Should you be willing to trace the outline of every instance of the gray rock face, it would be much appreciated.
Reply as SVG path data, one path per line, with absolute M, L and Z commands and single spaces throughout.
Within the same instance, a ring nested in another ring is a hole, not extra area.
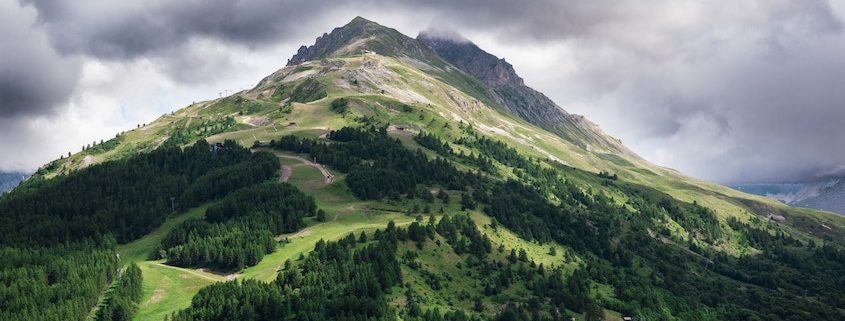
M 427 45 L 439 55 L 440 57 L 473 76 L 488 86 L 492 87 L 511 86 L 524 86 L 524 82 L 522 78 L 517 75 L 512 65 L 506 61 L 484 51 L 471 42 L 452 39 L 437 38 L 437 37 L 424 32 L 419 35 L 418 39 Z
M 436 56 L 428 47 L 415 39 L 406 36 L 395 30 L 357 16 L 349 23 L 317 38 L 313 46 L 301 46 L 295 55 L 288 60 L 287 65 L 296 65 L 307 61 L 318 60 L 334 56 L 340 56 L 350 54 L 359 54 L 365 51 L 371 51 L 386 56 L 408 56 L 425 61 L 429 61 Z
M 582 116 L 569 114 L 545 95 L 525 85 L 523 79 L 517 75 L 511 64 L 483 50 L 473 43 L 455 36 L 444 37 L 424 32 L 416 38 L 430 47 L 438 56 L 477 79 L 488 86 L 489 94 L 512 113 L 538 126 L 554 133 L 581 147 L 593 150 L 627 155 L 633 157 L 637 156 L 616 139 L 604 134 L 599 127 Z

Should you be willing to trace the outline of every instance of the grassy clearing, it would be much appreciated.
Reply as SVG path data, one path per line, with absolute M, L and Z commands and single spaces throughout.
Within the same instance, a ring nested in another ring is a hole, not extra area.
M 142 295 L 138 312 L 133 319 L 142 321 L 153 320 L 161 320 L 170 313 L 189 306 L 191 298 L 202 288 L 214 282 L 225 280 L 221 276 L 190 269 L 186 269 L 164 265 L 162 261 L 149 261 L 150 256 L 157 247 L 161 240 L 172 228 L 188 219 L 201 218 L 204 214 L 207 207 L 212 204 L 207 204 L 170 218 L 158 228 L 142 238 L 127 244 L 119 246 L 118 250 L 122 264 L 137 263 L 143 274 Z
M 212 204 L 208 204 L 190 210 L 185 213 L 167 219 L 161 226 L 145 236 L 132 242 L 119 246 L 117 251 L 120 255 L 121 263 L 125 265 L 134 262 L 148 261 L 150 256 L 157 247 L 161 241 L 172 228 L 189 219 L 200 218 L 204 216 L 205 210 Z
M 142 298 L 139 305 L 139 310 L 134 317 L 134 321 L 159 321 L 174 312 L 188 307 L 194 295 L 201 289 L 213 283 L 226 280 L 220 276 L 195 270 L 173 267 L 162 264 L 162 261 L 145 261 L 137 263 L 143 273 Z
M 503 226 L 499 225 L 494 229 L 490 224 L 492 220 L 489 216 L 476 212 L 474 212 L 470 215 L 479 227 L 482 233 L 489 237 L 495 248 L 503 244 L 505 248 L 505 254 L 509 253 L 511 249 L 518 251 L 523 248 L 530 259 L 539 264 L 551 267 L 563 267 L 567 273 L 571 272 L 578 268 L 583 262 L 574 252 L 559 244 L 552 242 L 545 244 L 540 244 L 524 240 Z M 553 247 L 555 255 L 551 254 Z
M 255 266 L 244 269 L 236 277 L 240 279 L 256 279 L 268 282 L 275 279 L 278 269 L 287 259 L 296 260 L 300 255 L 311 251 L 319 239 L 333 240 L 342 237 L 352 232 L 369 231 L 385 227 L 391 219 L 401 226 L 412 223 L 413 218 L 402 214 L 395 205 L 381 202 L 365 202 L 355 199 L 342 182 L 342 175 L 333 184 L 325 184 L 322 174 L 316 169 L 295 160 L 281 158 L 283 164 L 291 166 L 294 170 L 289 182 L 309 194 L 314 196 L 320 208 L 325 209 L 332 221 L 314 224 L 296 233 L 280 236 L 280 240 L 286 238 L 291 242 L 279 245 L 275 252 L 267 255 Z M 209 204 L 168 220 L 157 230 L 141 239 L 120 247 L 121 258 L 126 262 L 138 262 L 144 277 L 143 296 L 138 312 L 134 319 L 139 321 L 158 320 L 190 305 L 191 298 L 202 288 L 216 282 L 225 281 L 225 277 L 192 269 L 186 269 L 164 265 L 162 261 L 145 261 L 167 232 L 185 219 L 202 217 Z
M 321 239 L 328 240 L 336 240 L 351 233 L 370 232 L 376 229 L 383 229 L 391 219 L 399 226 L 410 224 L 414 218 L 396 213 L 355 213 L 337 216 L 337 220 L 317 224 L 295 233 L 280 236 L 281 239 L 287 239 L 290 243 L 283 244 L 274 252 L 265 256 L 256 266 L 244 269 L 238 278 L 246 278 L 255 279 L 267 282 L 274 280 L 278 271 L 286 260 L 294 261 L 301 255 L 312 251 L 316 242 Z

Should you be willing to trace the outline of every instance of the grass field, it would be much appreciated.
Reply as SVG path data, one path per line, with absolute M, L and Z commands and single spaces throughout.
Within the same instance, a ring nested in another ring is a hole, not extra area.
M 133 319 L 140 321 L 155 320 L 159 321 L 172 313 L 189 306 L 192 298 L 200 289 L 216 282 L 225 281 L 224 277 L 199 271 L 168 266 L 159 261 L 145 261 L 138 264 L 143 274 L 142 297 L 139 306 L 139 310 Z
M 310 226 L 298 232 L 280 236 L 280 240 L 286 238 L 291 242 L 279 246 L 276 251 L 267 255 L 255 266 L 247 268 L 236 275 L 236 279 L 255 279 L 268 282 L 275 279 L 278 269 L 287 259 L 294 260 L 304 253 L 310 252 L 319 239 L 334 240 L 353 232 L 372 231 L 378 228 L 384 228 L 391 219 L 399 226 L 409 224 L 415 219 L 401 212 L 402 204 L 391 204 L 384 202 L 364 202 L 353 197 L 342 182 L 344 176 L 335 174 L 337 179 L 331 184 L 326 184 L 322 174 L 315 168 L 290 159 L 281 158 L 282 164 L 292 166 L 293 172 L 288 182 L 315 197 L 318 206 L 326 211 L 330 220 L 319 224 L 309 219 Z M 138 240 L 119 247 L 122 263 L 136 262 L 143 272 L 143 295 L 139 309 L 133 320 L 140 321 L 162 320 L 166 316 L 189 306 L 192 298 L 200 289 L 213 283 L 227 280 L 225 276 L 204 272 L 197 269 L 180 268 L 166 265 L 161 261 L 149 261 L 149 254 L 153 252 L 163 237 L 176 225 L 188 219 L 202 217 L 209 204 L 168 219 L 160 228 Z
M 536 263 L 551 267 L 564 267 L 567 272 L 571 272 L 578 268 L 583 261 L 572 251 L 559 244 L 552 242 L 545 244 L 540 244 L 524 240 L 506 228 L 500 225 L 494 229 L 490 224 L 491 218 L 475 211 L 471 216 L 478 226 L 483 234 L 487 235 L 491 240 L 495 248 L 500 245 L 504 245 L 506 254 L 512 249 L 518 251 L 522 249 L 526 250 L 527 256 Z M 555 248 L 555 255 L 550 254 L 551 248 Z
M 209 204 L 189 210 L 185 213 L 167 219 L 161 226 L 145 236 L 132 242 L 119 246 L 118 251 L 122 264 L 128 264 L 132 262 L 138 262 L 150 260 L 150 256 L 169 231 L 183 221 L 194 218 L 203 218 L 206 208 L 211 205 Z
M 142 297 L 139 306 L 139 311 L 132 320 L 161 320 L 166 316 L 177 310 L 185 308 L 190 305 L 191 298 L 202 288 L 212 283 L 224 280 L 222 276 L 190 269 L 186 269 L 164 265 L 162 261 L 150 261 L 150 256 L 157 247 L 163 237 L 174 227 L 186 220 L 194 218 L 201 218 L 210 204 L 208 204 L 167 219 L 159 228 L 142 238 L 127 244 L 119 246 L 118 250 L 122 264 L 137 263 L 143 274 Z

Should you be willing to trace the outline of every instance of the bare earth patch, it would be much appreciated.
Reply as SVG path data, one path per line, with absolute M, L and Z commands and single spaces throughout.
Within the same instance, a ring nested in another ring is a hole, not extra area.
M 201 269 L 197 269 L 197 271 L 216 275 L 223 277 L 228 281 L 234 280 L 238 277 L 238 273 L 224 273 L 212 270 L 205 268 L 199 268 Z
M 287 182 L 291 176 L 293 171 L 291 166 L 287 165 L 283 165 L 281 169 L 281 171 L 279 181 L 282 182 Z
M 90 155 L 86 155 L 82 160 L 82 166 L 85 167 L 90 165 L 94 163 L 95 161 L 95 160 L 94 156 Z
M 166 296 L 166 292 L 162 289 L 155 289 L 153 293 L 149 300 L 145 303 L 146 305 L 153 304 L 161 300 Z

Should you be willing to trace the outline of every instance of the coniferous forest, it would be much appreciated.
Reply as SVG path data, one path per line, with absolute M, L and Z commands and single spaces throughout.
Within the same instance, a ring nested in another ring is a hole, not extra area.
M 614 287 L 617 300 L 591 302 L 585 299 L 557 303 L 575 312 L 594 311 L 597 304 L 645 319 L 660 319 L 666 308 L 681 319 L 716 320 L 782 319 L 787 320 L 818 319 L 830 320 L 841 317 L 842 300 L 837 293 L 845 281 L 830 276 L 845 273 L 842 250 L 833 246 L 802 242 L 782 233 L 774 235 L 744 223 L 732 222 L 732 228 L 749 237 L 746 241 L 771 254 L 763 256 L 732 257 L 690 242 L 686 248 L 679 248 L 668 231 L 659 222 L 668 217 L 705 242 L 713 242 L 725 233 L 712 210 L 699 205 L 680 202 L 649 188 L 622 182 L 614 175 L 590 175 L 604 186 L 611 186 L 624 193 L 629 200 L 621 206 L 607 195 L 583 189 L 566 179 L 567 173 L 580 174 L 578 170 L 559 165 L 556 170 L 541 166 L 539 160 L 524 158 L 506 145 L 475 136 L 456 143 L 478 147 L 483 155 L 513 168 L 520 180 L 496 181 L 475 172 L 453 176 L 450 188 L 463 190 L 461 201 L 465 208 L 472 209 L 477 202 L 485 213 L 526 239 L 544 243 L 554 241 L 572 248 L 585 258 L 590 269 L 579 272 L 579 277 L 608 283 Z M 426 171 L 426 162 L 390 161 L 421 154 L 410 150 L 400 151 L 401 144 L 387 136 L 383 130 L 371 128 L 362 130 L 345 128 L 327 135 L 334 144 L 287 136 L 272 144 L 278 149 L 307 153 L 355 178 L 349 184 L 351 190 L 362 199 L 413 195 L 412 186 L 445 184 L 432 176 L 397 185 L 379 181 L 376 176 L 389 177 L 392 170 L 407 172 L 411 178 Z M 427 135 L 417 140 L 441 154 L 450 153 L 444 144 Z M 521 311 L 508 308 L 500 318 L 525 319 Z M 438 164 L 448 173 L 457 170 L 443 159 L 428 162 Z M 818 299 L 796 304 L 808 292 L 816 293 Z M 368 184 L 356 185 L 355 179 L 369 177 Z M 552 195 L 559 203 L 550 202 L 545 195 Z M 649 233 L 663 234 L 656 238 Z
M 279 234 L 297 231 L 304 226 L 303 218 L 307 216 L 315 216 L 317 211 L 313 197 L 304 194 L 290 184 L 269 182 L 241 189 L 228 195 L 218 203 L 208 208 L 204 220 L 189 220 L 177 226 L 169 232 L 160 245 L 159 256 L 167 259 L 168 263 L 179 266 L 206 267 L 222 271 L 239 270 L 247 266 L 255 265 L 264 255 L 273 251 L 277 242 L 274 237 Z
M 186 148 L 167 147 L 119 161 L 103 163 L 48 180 L 32 180 L 0 199 L 0 285 L 0 320 L 80 320 L 85 318 L 111 284 L 117 282 L 113 294 L 103 309 L 104 318 L 110 320 L 130 320 L 133 309 L 130 302 L 138 299 L 137 288 L 140 276 L 137 269 L 130 266 L 121 274 L 115 246 L 143 236 L 161 224 L 176 207 L 218 197 L 234 190 L 272 177 L 278 167 L 278 159 L 259 153 L 253 153 L 231 141 L 216 146 L 200 141 Z
M 422 133 L 414 140 L 439 155 L 431 159 L 421 150 L 411 150 L 381 128 L 346 128 L 328 133 L 325 140 L 285 136 L 269 144 L 277 150 L 304 154 L 344 174 L 348 190 L 359 199 L 430 204 L 455 202 L 460 211 L 421 217 L 404 227 L 392 223 L 372 233 L 350 234 L 333 242 L 320 241 L 309 254 L 285 263 L 274 282 L 244 280 L 216 283 L 201 290 L 187 309 L 170 316 L 171 320 L 395 320 L 517 320 L 567 320 L 576 315 L 587 320 L 602 320 L 605 308 L 646 320 L 837 320 L 843 317 L 842 279 L 830 275 L 845 275 L 845 255 L 839 248 L 761 229 L 760 225 L 733 220 L 721 225 L 713 210 L 699 204 L 680 202 L 656 190 L 624 181 L 616 175 L 587 173 L 564 165 L 523 156 L 504 144 L 472 133 L 454 143 L 475 148 L 480 154 L 463 156 L 434 135 Z M 276 236 L 304 229 L 308 216 L 324 222 L 314 198 L 289 184 L 269 180 L 279 168 L 278 158 L 267 152 L 251 152 L 231 142 L 213 146 L 201 141 L 184 149 L 164 148 L 121 161 L 101 164 L 46 181 L 32 181 L 0 200 L 4 215 L 0 268 L 2 320 L 85 319 L 96 305 L 96 320 L 129 320 L 137 307 L 142 276 L 136 265 L 121 266 L 115 247 L 150 232 L 172 213 L 211 202 L 202 218 L 184 220 L 166 233 L 154 255 L 175 266 L 234 272 L 254 265 L 279 246 Z M 487 214 L 492 223 L 538 245 L 561 244 L 582 260 L 574 269 L 535 263 L 522 248 L 506 250 L 480 231 L 470 213 Z M 429 308 L 424 293 L 452 288 L 457 284 L 479 294 L 463 298 L 474 302 L 470 310 Z M 735 233 L 767 255 L 733 257 L 710 248 L 728 233 Z M 466 275 L 450 275 L 426 268 L 420 257 L 433 253 L 449 256 Z M 665 227 L 668 219 L 687 230 L 697 242 L 680 239 Z M 498 178 L 495 162 L 513 170 L 510 179 Z M 408 283 L 402 275 L 421 275 L 424 284 Z M 606 189 L 599 191 L 580 185 L 586 181 Z M 459 170 L 454 162 L 467 162 L 471 170 Z M 610 292 L 597 293 L 596 284 L 608 285 Z M 143 188 L 156 183 L 159 189 Z M 473 283 L 455 283 L 467 278 Z M 490 302 L 503 303 L 491 309 Z

